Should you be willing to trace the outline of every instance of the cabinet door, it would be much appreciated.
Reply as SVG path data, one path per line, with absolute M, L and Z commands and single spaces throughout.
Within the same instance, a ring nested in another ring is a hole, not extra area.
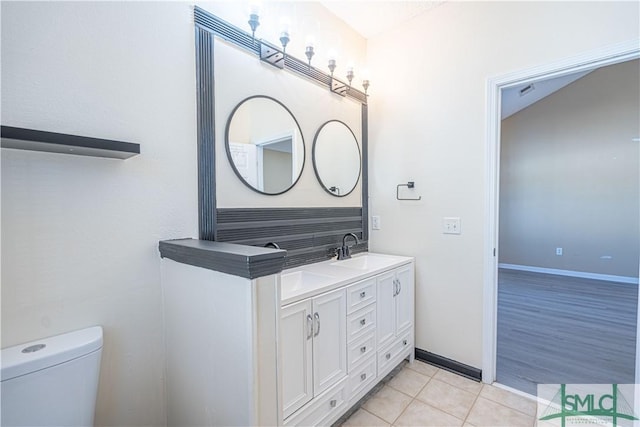
M 395 271 L 398 283 L 396 299 L 396 334 L 399 335 L 409 330 L 413 326 L 414 320 L 414 281 L 413 264 L 411 264 L 399 268 Z
M 378 347 L 380 349 L 384 347 L 394 339 L 395 335 L 395 288 L 395 274 L 391 272 L 380 275 L 377 279 L 377 301 L 376 332 Z
M 313 298 L 314 326 L 313 349 L 313 371 L 314 395 L 317 395 L 330 387 L 347 374 L 346 351 L 346 291 L 342 289 Z
M 287 417 L 313 398 L 312 363 L 312 337 L 313 333 L 312 306 L 311 300 L 305 300 L 300 302 L 283 307 L 281 315 L 280 337 L 282 365 L 283 417 Z

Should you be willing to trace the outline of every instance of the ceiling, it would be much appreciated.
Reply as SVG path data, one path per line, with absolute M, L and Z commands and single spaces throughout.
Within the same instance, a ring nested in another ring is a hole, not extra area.
M 531 105 L 590 73 L 593 69 L 560 77 L 520 85 L 508 88 L 502 90 L 501 113 L 501 119 L 504 119 Z
M 439 6 L 445 1 L 383 1 L 341 0 L 326 0 L 319 3 L 341 19 L 365 38 L 370 38 L 400 25 L 418 15 Z

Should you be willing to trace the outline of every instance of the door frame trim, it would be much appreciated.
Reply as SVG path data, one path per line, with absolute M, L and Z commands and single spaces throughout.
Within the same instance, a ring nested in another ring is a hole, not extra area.
M 485 168 L 485 181 L 486 197 L 485 201 L 484 258 L 483 301 L 483 339 L 482 362 L 483 382 L 491 384 L 495 381 L 496 371 L 497 339 L 497 291 L 499 211 L 500 133 L 501 90 L 518 85 L 594 69 L 640 58 L 640 40 L 636 39 L 611 45 L 558 61 L 488 78 L 486 88 L 487 107 L 486 111 Z M 636 336 L 636 383 L 640 383 L 640 342 Z M 640 309 L 637 322 L 640 326 Z

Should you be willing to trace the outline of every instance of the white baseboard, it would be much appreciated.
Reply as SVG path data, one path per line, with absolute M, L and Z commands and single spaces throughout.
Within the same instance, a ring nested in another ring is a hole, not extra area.
M 498 268 L 533 272 L 550 274 L 566 276 L 583 278 L 632 284 L 639 284 L 639 279 L 635 277 L 601 274 L 595 273 L 556 269 L 522 265 L 499 263 Z

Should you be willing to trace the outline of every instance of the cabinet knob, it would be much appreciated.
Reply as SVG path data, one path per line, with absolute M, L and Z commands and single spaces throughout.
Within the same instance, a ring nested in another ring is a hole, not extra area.
M 408 342 L 406 339 L 404 340 L 403 341 L 403 345 L 405 345 L 406 346 Z
M 361 319 L 360 322 L 360 323 L 363 327 L 366 323 L 366 319 Z
M 363 381 L 365 380 L 367 375 L 365 374 L 367 373 L 363 373 L 363 375 L 362 373 L 360 377 L 362 382 Z
M 361 353 L 365 353 L 367 348 L 365 347 L 367 346 L 364 346 L 360 348 Z
M 390 352 L 389 354 L 388 352 L 385 356 L 387 360 L 389 360 L 391 356 Z
M 364 292 L 363 290 L 360 294 L 360 298 L 365 298 L 366 294 L 365 290 Z
M 331 408 L 332 408 L 336 407 L 337 402 L 338 401 L 334 399 L 330 401 L 330 404 Z

